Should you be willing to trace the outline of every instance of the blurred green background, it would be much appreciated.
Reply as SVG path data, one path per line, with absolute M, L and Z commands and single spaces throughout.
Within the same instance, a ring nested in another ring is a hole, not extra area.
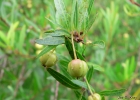
M 77 100 L 74 92 L 60 84 L 56 92 L 56 80 L 50 76 L 47 72 L 41 65 L 38 58 L 36 58 L 37 54 L 42 48 L 37 46 L 34 41 L 39 38 L 41 38 L 42 34 L 53 27 L 45 18 L 54 15 L 54 7 L 53 0 L 0 0 L 0 100 L 54 100 L 55 96 L 59 100 Z M 97 10 L 98 16 L 95 21 L 86 38 L 88 40 L 96 41 L 97 40 L 103 40 L 105 43 L 105 48 L 91 47 L 87 48 L 85 55 L 87 61 L 95 63 L 102 66 L 106 70 L 103 72 L 94 71 L 94 74 L 91 83 L 90 83 L 96 91 L 117 89 L 122 88 L 126 88 L 127 90 L 124 94 L 120 95 L 124 97 L 129 96 L 140 98 L 140 79 L 140 8 L 132 4 L 127 0 L 95 0 L 94 4 L 94 8 Z M 63 55 L 69 56 L 67 52 L 65 47 L 59 46 L 56 52 Z M 71 0 L 64 0 L 67 8 L 69 10 L 71 6 Z M 106 97 L 107 100 L 117 100 L 118 97 L 109 96 L 111 97 Z M 140 0 L 136 0 L 139 4 Z

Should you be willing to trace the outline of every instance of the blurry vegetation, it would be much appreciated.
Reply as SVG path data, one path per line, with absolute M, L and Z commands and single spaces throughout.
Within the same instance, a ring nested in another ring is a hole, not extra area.
M 57 26 L 51 24 L 47 19 L 48 18 L 54 19 L 53 16 L 55 10 L 53 0 L 0 0 L 0 100 L 54 100 L 57 96 L 57 100 L 71 100 L 76 98 L 75 94 L 68 88 L 66 88 L 62 85 L 59 85 L 57 93 L 56 88 L 58 84 L 54 78 L 47 73 L 41 65 L 38 59 L 36 58 L 38 53 L 43 47 L 38 47 L 35 43 L 35 39 L 41 38 L 46 31 Z M 107 0 L 109 1 L 101 0 L 94 0 L 94 7 L 97 12 L 97 16 L 94 23 L 87 36 L 87 40 L 102 40 L 106 43 L 104 48 L 98 48 L 95 46 L 86 49 L 86 59 L 90 62 L 101 65 L 104 70 L 103 72 L 99 72 L 95 71 L 92 78 L 90 83 L 97 91 L 104 90 L 111 90 L 117 88 L 125 88 L 128 90 L 120 96 L 130 96 L 137 97 L 137 100 L 140 99 L 140 80 L 140 26 L 139 28 L 140 20 L 140 7 L 137 6 L 131 3 L 127 0 L 121 1 L 123 0 Z M 66 48 L 62 46 L 57 47 L 57 54 L 68 55 L 66 51 L 65 53 Z M 70 8 L 71 0 L 64 0 L 67 10 L 71 9 Z M 118 97 L 110 96 L 105 99 L 108 100 L 117 100 Z M 96 15 L 95 11 L 91 11 L 91 14 Z M 136 0 L 139 4 L 140 0 Z

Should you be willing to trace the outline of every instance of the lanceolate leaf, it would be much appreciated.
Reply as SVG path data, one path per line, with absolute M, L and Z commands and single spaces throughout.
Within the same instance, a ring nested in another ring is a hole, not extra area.
M 76 50 L 77 58 L 82 59 L 80 60 L 85 60 L 83 56 Z
M 72 44 L 68 38 L 66 36 L 65 40 L 65 44 L 67 48 L 72 59 L 74 59 L 73 48 L 72 49 Z M 76 50 L 77 59 L 78 58 L 82 60 L 85 60 L 83 56 Z
M 89 0 L 89 1 L 88 14 L 90 15 L 91 10 L 93 5 L 94 0 Z
M 86 99 L 81 93 L 77 91 L 74 91 L 75 94 L 78 99 L 79 100 L 79 99 L 82 100 L 86 100 Z M 82 99 L 80 99 L 81 95 L 82 95 Z
M 80 89 L 81 87 L 77 85 L 67 78 L 61 74 L 54 70 L 50 68 L 47 68 L 47 71 L 58 81 L 65 86 L 70 88 L 73 89 Z
M 104 68 L 103 68 L 100 66 L 96 64 L 90 62 L 86 63 L 90 66 L 93 66 L 94 69 L 99 71 L 104 72 Z
M 54 45 L 51 46 L 48 46 L 43 49 L 38 55 L 37 57 L 39 58 L 41 56 L 53 49 L 57 47 Z
M 70 41 L 66 36 L 65 38 L 65 44 L 67 48 L 67 50 L 68 50 L 70 55 L 73 60 L 74 58 L 74 57 L 72 45 Z
M 54 2 L 56 9 L 56 18 L 58 22 L 62 19 L 65 23 L 65 24 L 68 29 L 68 26 L 67 15 L 65 6 L 63 0 L 54 0 Z
M 21 30 L 19 38 L 19 42 L 17 43 L 18 45 L 19 50 L 20 48 L 20 51 L 22 51 L 24 43 L 24 42 L 26 35 L 26 26 L 24 25 Z
M 111 96 L 118 95 L 119 95 L 125 92 L 127 90 L 125 89 L 118 89 L 120 90 L 116 90 L 104 91 L 99 92 L 99 94 L 104 95 L 102 96 L 106 96 L 113 95 Z
M 96 41 L 92 44 L 95 46 L 99 46 L 97 47 L 104 48 L 105 46 L 105 42 L 101 40 L 102 41 Z
M 71 80 L 72 82 L 82 87 L 83 88 L 88 89 L 88 88 L 85 82 L 83 82 L 79 80 Z
M 77 30 L 78 22 L 78 7 L 77 2 L 76 2 L 74 14 L 74 18 L 73 22 L 74 24 L 74 26 Z
M 44 33 L 48 33 L 45 35 L 54 36 L 52 37 L 63 36 L 70 36 L 70 33 L 68 31 L 61 29 L 57 29 L 59 30 L 51 30 Z
M 86 26 L 86 31 L 88 31 L 92 26 L 98 14 L 94 15 L 94 16 L 91 20 L 90 18 L 90 23 L 89 21 L 87 28 Z
M 53 37 L 49 36 L 43 39 L 38 39 L 37 38 L 36 43 L 44 45 L 59 45 L 65 43 L 64 37 Z
M 92 65 L 91 67 L 88 71 L 86 77 L 88 81 L 89 83 L 93 75 L 94 70 Z

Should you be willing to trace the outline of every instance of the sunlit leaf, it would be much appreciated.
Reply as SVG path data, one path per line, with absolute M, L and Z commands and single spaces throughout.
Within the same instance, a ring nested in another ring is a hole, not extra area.
M 64 37 L 53 37 L 49 36 L 43 39 L 38 39 L 37 38 L 36 43 L 43 45 L 59 45 L 65 43 Z
M 63 0 L 54 0 L 54 2 L 56 10 L 56 19 L 59 24 L 60 22 L 60 20 L 64 22 L 67 28 L 68 28 L 69 25 L 68 22 L 67 18 L 68 20 L 67 15 L 67 14 L 65 6 Z

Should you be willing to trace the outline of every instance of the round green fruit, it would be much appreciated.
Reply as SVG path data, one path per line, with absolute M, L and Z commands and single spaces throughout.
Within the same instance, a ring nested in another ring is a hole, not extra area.
M 90 94 L 90 96 L 88 96 L 88 100 L 93 100 L 93 98 Z
M 36 43 L 35 46 L 37 49 L 42 49 L 43 47 L 44 46 Z
M 94 93 L 93 96 L 93 100 L 101 100 L 101 96 L 97 93 Z
M 43 66 L 49 68 L 47 67 L 51 67 L 55 65 L 57 60 L 56 54 L 51 51 L 52 52 L 49 52 L 40 57 L 40 62 L 41 62 Z
M 87 66 L 86 62 L 79 59 L 76 59 L 72 60 L 70 63 L 69 61 L 68 67 L 68 71 L 71 76 L 79 78 L 80 77 L 81 77 L 85 76 L 88 70 L 88 66 Z
M 95 93 L 92 95 L 88 96 L 88 100 L 101 100 L 101 96 L 99 94 Z

